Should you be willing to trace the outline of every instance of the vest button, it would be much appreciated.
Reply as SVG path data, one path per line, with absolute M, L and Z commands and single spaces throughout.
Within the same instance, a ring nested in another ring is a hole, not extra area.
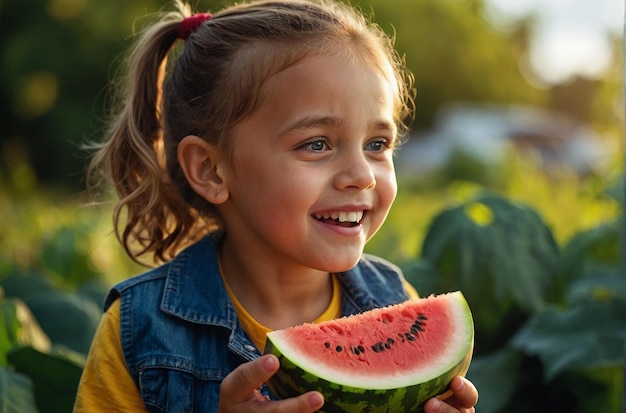
M 244 344 L 244 349 L 250 352 L 254 352 L 256 351 L 256 347 L 252 345 L 248 344 Z

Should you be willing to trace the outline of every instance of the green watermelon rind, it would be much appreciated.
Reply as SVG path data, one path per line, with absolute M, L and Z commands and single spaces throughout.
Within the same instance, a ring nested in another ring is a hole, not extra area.
M 449 385 L 454 376 L 460 375 L 464 376 L 468 371 L 473 352 L 473 324 L 470 311 L 464 298 L 462 302 L 466 308 L 464 312 L 472 325 L 471 331 L 471 337 L 468 350 L 451 368 L 432 379 L 424 382 L 403 387 L 388 389 L 368 389 L 350 386 L 331 382 L 304 370 L 295 363 L 286 357 L 282 353 L 272 342 L 268 336 L 265 353 L 276 355 L 280 362 L 280 370 L 271 377 L 267 384 L 274 395 L 280 399 L 295 397 L 306 392 L 315 390 L 320 392 L 324 396 L 325 402 L 322 411 L 326 413 L 360 413 L 364 412 L 385 413 L 422 412 L 424 404 L 431 398 L 442 394 L 449 390 Z

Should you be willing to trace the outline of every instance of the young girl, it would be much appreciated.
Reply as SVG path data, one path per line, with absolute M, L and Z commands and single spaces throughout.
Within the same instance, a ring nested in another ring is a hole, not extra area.
M 280 367 L 274 355 L 262 356 L 266 332 L 306 322 L 316 322 L 407 300 L 417 296 L 394 265 L 362 253 L 365 244 L 383 224 L 397 192 L 392 153 L 406 127 L 402 124 L 409 114 L 411 80 L 394 53 L 390 39 L 351 8 L 337 4 L 290 0 L 269 0 L 230 7 L 217 14 L 193 14 L 183 5 L 146 30 L 132 54 L 120 109 L 110 127 L 108 140 L 96 155 L 91 172 L 101 165 L 121 198 L 113 214 L 118 236 L 132 259 L 153 258 L 162 265 L 146 273 L 122 282 L 112 289 L 105 303 L 106 311 L 94 341 L 80 385 L 75 412 L 123 411 L 180 412 L 313 412 L 323 407 L 323 396 L 316 391 L 277 402 L 263 383 Z M 450 384 L 455 394 L 444 402 L 434 398 L 426 404 L 426 412 L 471 412 L 478 398 L 475 387 L 459 376 Z

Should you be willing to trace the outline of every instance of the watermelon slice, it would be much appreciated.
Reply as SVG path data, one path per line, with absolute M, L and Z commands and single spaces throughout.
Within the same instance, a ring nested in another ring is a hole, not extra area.
M 316 324 L 307 324 L 268 333 L 265 353 L 273 353 L 280 359 L 280 370 L 266 383 L 278 398 L 294 397 L 307 391 L 316 390 L 325 396 L 324 412 L 420 412 L 427 400 L 446 391 L 453 377 L 467 373 L 472 356 L 474 333 L 472 316 L 464 296 L 458 291 L 373 310 L 360 314 Z

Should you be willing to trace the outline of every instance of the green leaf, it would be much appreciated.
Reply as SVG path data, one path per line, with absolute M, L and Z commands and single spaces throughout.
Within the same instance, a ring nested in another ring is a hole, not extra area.
M 20 325 L 17 319 L 17 312 L 14 303 L 2 299 L 0 302 L 0 350 L 0 366 L 6 366 L 7 364 L 6 355 L 10 349 L 14 347 L 17 343 L 17 336 Z
M 426 296 L 441 291 L 441 283 L 439 275 L 431 262 L 425 259 L 417 259 L 401 264 L 400 266 L 406 279 L 417 291 L 422 296 Z
M 600 366 L 624 366 L 624 344 L 626 340 L 626 299 L 615 298 L 607 301 L 581 301 L 565 311 L 552 306 L 534 314 L 528 322 L 515 336 L 512 341 L 513 345 L 529 354 L 538 356 L 544 365 L 545 371 L 544 375 L 546 380 L 550 380 L 563 371 L 580 368 L 592 368 Z
M 463 290 L 469 301 L 480 302 L 487 295 L 491 300 L 503 302 L 511 297 L 519 307 L 529 312 L 541 308 L 544 304 L 545 291 L 556 274 L 558 266 L 559 250 L 550 230 L 534 210 L 497 196 L 487 195 L 443 212 L 435 218 L 424 241 L 421 255 L 433 262 L 447 282 L 446 288 Z
M 624 174 L 621 174 L 619 177 L 614 179 L 607 187 L 604 192 L 604 193 L 612 198 L 617 202 L 623 205 L 624 201 L 625 187 Z
M 558 273 L 559 250 L 550 230 L 534 210 L 497 196 L 485 195 L 464 204 L 445 210 L 434 218 L 423 243 L 422 258 L 431 262 L 440 276 L 441 292 L 461 290 L 465 296 L 472 311 L 476 328 L 476 354 L 486 354 L 499 348 L 523 325 L 529 314 L 540 309 L 545 305 L 548 289 Z
M 50 345 L 49 339 L 41 329 L 26 305 L 20 299 L 0 299 L 0 367 L 7 364 L 6 354 L 13 348 L 19 345 L 31 345 L 42 350 L 48 349 Z
M 89 350 L 90 346 L 101 316 L 101 309 L 91 299 L 78 294 L 56 291 L 35 294 L 27 297 L 25 301 L 37 319 L 42 328 L 49 337 L 53 344 L 62 344 L 76 351 L 86 354 Z
M 33 393 L 33 385 L 30 379 L 26 376 L 15 372 L 5 367 L 0 367 L 0 412 L 5 413 L 38 413 Z
M 4 292 L 4 297 L 13 297 L 23 299 L 28 296 L 36 293 L 54 291 L 55 287 L 49 278 L 38 272 L 27 270 L 14 270 L 0 280 L 0 285 Z
M 590 266 L 602 266 L 612 268 L 618 268 L 620 249 L 620 225 L 619 221 L 612 222 L 600 225 L 586 231 L 579 232 L 569 240 L 563 249 L 561 262 L 562 271 L 567 281 L 575 280 L 584 277 Z
M 514 394 L 520 380 L 519 369 L 520 369 L 521 355 L 518 351 L 506 347 L 488 355 L 476 357 L 472 360 L 467 376 L 470 381 L 474 384 L 479 391 L 480 395 L 476 409 L 482 413 L 501 413 Z
M 41 250 L 41 265 L 49 271 L 68 281 L 73 285 L 79 284 L 93 277 L 93 271 L 90 267 L 88 254 L 79 247 L 85 241 L 81 239 L 82 227 L 78 226 L 73 228 L 67 227 L 61 227 L 53 234 L 45 238 Z
M 616 298 L 626 299 L 626 277 L 616 270 L 610 270 L 603 267 L 597 268 L 591 267 L 586 277 L 569 283 L 566 287 L 565 295 L 567 303 L 574 304 L 579 301 L 587 300 L 598 301 L 605 301 Z
M 61 412 L 71 412 L 72 410 L 85 361 L 83 356 L 68 349 L 54 348 L 49 352 L 41 352 L 31 347 L 23 347 L 10 352 L 8 356 L 10 363 L 14 366 L 15 370 L 29 377 L 33 381 L 36 403 L 39 410 L 52 413 Z
M 85 282 L 81 285 L 77 291 L 78 294 L 82 296 L 91 300 L 98 308 L 102 308 L 106 297 L 110 288 L 110 286 L 104 282 L 101 278 L 94 278 Z

